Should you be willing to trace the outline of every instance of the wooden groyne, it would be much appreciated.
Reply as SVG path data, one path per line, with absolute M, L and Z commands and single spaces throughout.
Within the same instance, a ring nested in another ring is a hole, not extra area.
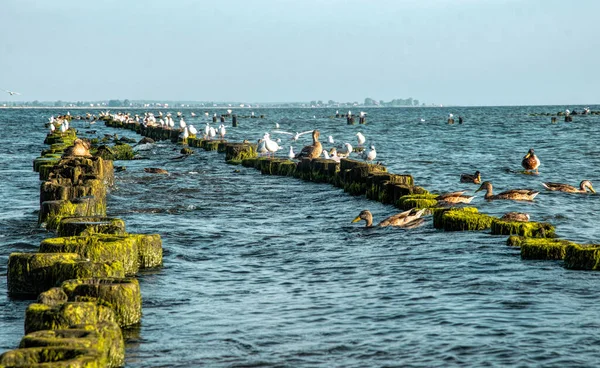
M 124 220 L 106 216 L 106 194 L 114 180 L 113 163 L 98 156 L 69 154 L 77 140 L 76 130 L 71 128 L 66 131 L 49 134 L 45 142 L 50 145 L 33 163 L 34 170 L 38 172 L 41 178 L 39 223 L 56 232 L 57 237 L 45 239 L 36 253 L 13 253 L 9 256 L 7 277 L 9 294 L 14 297 L 38 300 L 27 307 L 25 318 L 25 334 L 18 349 L 5 352 L 0 357 L 0 367 L 121 367 L 125 361 L 125 346 L 122 330 L 139 324 L 142 316 L 140 284 L 134 276 L 144 269 L 162 266 L 162 241 L 159 234 L 131 234 L 126 232 Z M 99 152 L 95 146 L 91 153 Z

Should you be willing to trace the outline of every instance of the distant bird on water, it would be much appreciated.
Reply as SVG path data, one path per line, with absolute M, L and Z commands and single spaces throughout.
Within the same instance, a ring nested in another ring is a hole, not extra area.
M 357 136 L 358 146 L 362 146 L 365 142 L 366 140 L 365 136 L 360 132 L 359 132 L 355 135 Z

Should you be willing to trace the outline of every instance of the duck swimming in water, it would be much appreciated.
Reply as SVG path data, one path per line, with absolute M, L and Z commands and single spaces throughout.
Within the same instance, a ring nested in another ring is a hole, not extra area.
M 568 184 L 547 182 L 541 184 L 548 190 L 553 191 L 558 191 L 570 193 L 587 193 L 588 188 L 591 193 L 596 193 L 592 185 L 592 182 L 588 180 L 584 180 L 580 182 L 579 188 L 577 188 Z
M 476 192 L 478 192 L 482 190 L 486 190 L 486 193 L 484 197 L 487 200 L 499 200 L 503 199 L 508 200 L 525 200 L 530 201 L 534 199 L 539 193 L 539 191 L 532 190 L 528 189 L 516 189 L 505 191 L 495 195 L 493 193 L 493 187 L 491 182 L 487 181 L 482 183 L 480 187 Z
M 469 174 L 465 173 L 461 174 L 460 181 L 462 183 L 471 183 L 480 184 L 481 182 L 481 176 L 479 171 L 477 171 L 473 174 Z
M 435 198 L 436 200 L 454 204 L 457 203 L 469 203 L 473 200 L 474 196 L 472 196 L 464 195 L 465 191 L 456 191 L 458 192 L 453 192 L 441 194 L 437 197 Z
M 538 169 L 540 165 L 540 161 L 538 157 L 535 155 L 534 150 L 533 148 L 530 148 L 528 152 L 524 157 L 522 161 L 522 166 L 527 170 L 532 172 L 533 170 L 537 174 L 539 174 Z
M 387 218 L 380 222 L 377 226 L 380 227 L 394 226 L 395 227 L 412 228 L 420 225 L 425 221 L 421 217 L 426 209 L 417 210 L 415 209 L 410 209 L 410 210 L 391 216 Z M 373 218 L 371 212 L 368 210 L 363 210 L 351 223 L 355 223 L 365 219 L 366 227 L 373 227 Z

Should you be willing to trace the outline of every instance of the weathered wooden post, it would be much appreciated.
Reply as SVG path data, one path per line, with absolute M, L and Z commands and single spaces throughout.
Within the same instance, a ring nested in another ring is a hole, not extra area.
M 233 127 L 237 127 L 238 126 L 237 119 L 237 115 L 235 114 L 233 115 L 232 116 L 232 125 Z

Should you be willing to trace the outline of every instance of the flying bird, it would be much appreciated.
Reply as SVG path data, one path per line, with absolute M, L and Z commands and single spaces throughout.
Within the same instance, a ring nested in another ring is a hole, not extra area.
M 6 92 L 10 95 L 12 96 L 13 95 L 20 95 L 22 94 L 14 91 L 7 90 L 3 90 Z

